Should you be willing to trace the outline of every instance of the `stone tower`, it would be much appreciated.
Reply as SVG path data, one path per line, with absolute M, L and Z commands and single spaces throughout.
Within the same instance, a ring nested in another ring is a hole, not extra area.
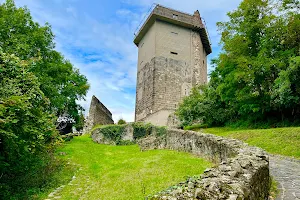
M 158 5 L 153 10 L 143 25 L 135 36 L 134 42 L 138 48 L 138 62 L 136 96 L 135 121 L 142 121 L 149 122 L 156 125 L 166 125 L 171 126 L 177 123 L 173 114 L 183 97 L 189 95 L 193 86 L 207 83 L 207 55 L 212 52 L 207 33 L 198 10 L 192 15 L 181 12 Z

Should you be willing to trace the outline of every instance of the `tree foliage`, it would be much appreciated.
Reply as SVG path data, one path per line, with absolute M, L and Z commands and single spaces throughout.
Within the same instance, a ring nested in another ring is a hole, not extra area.
M 190 124 L 200 119 L 205 123 L 212 125 L 222 125 L 239 121 L 247 121 L 251 123 L 264 122 L 270 122 L 275 123 L 284 121 L 295 122 L 300 114 L 300 106 L 299 95 L 300 87 L 299 83 L 300 29 L 300 25 L 299 2 L 290 0 L 279 1 L 257 0 L 244 0 L 235 11 L 228 13 L 229 21 L 216 23 L 221 33 L 221 43 L 223 47 L 223 51 L 219 54 L 218 58 L 212 61 L 215 68 L 211 75 L 210 83 L 202 93 L 195 92 L 184 100 L 177 112 L 184 124 Z M 192 113 L 191 117 L 188 112 Z
M 81 106 L 76 103 L 76 100 L 84 98 L 89 87 L 86 77 L 80 74 L 79 70 L 74 68 L 71 63 L 62 56 L 59 52 L 55 51 L 54 37 L 49 24 L 42 26 L 32 20 L 29 10 L 26 8 L 17 8 L 15 5 L 13 0 L 8 0 L 0 6 L 0 45 L 5 53 L 14 54 L 22 60 L 34 59 L 35 64 L 31 66 L 29 70 L 37 77 L 40 84 L 40 89 L 49 100 L 47 108 L 58 116 L 62 114 L 67 114 L 72 117 L 79 122 Z
M 89 87 L 86 77 L 80 74 L 79 70 L 74 68 L 71 63 L 62 56 L 59 52 L 55 51 L 54 38 L 50 25 L 41 26 L 37 23 L 33 21 L 28 8 L 17 8 L 12 0 L 8 0 L 0 6 L 0 192 L 0 199 L 25 199 L 29 196 L 23 195 L 33 188 L 39 188 L 45 185 L 48 176 L 53 170 L 49 169 L 53 160 L 53 153 L 56 146 L 60 140 L 54 124 L 57 117 L 63 114 L 70 116 L 78 122 L 76 126 L 82 128 L 82 121 L 81 108 L 76 102 L 84 97 Z
M 126 121 L 125 120 L 121 118 L 121 119 L 118 120 L 117 124 L 120 125 L 126 124 Z
M 0 187 L 1 191 L 0 198 L 3 198 L 11 192 L 19 189 L 16 187 L 10 188 L 11 184 L 16 185 L 17 178 L 20 185 L 22 178 L 46 165 L 49 155 L 53 150 L 57 141 L 57 133 L 54 126 L 54 119 L 52 114 L 46 109 L 50 102 L 40 89 L 38 79 L 29 69 L 33 66 L 27 61 L 23 61 L 14 55 L 4 54 L 0 48 Z

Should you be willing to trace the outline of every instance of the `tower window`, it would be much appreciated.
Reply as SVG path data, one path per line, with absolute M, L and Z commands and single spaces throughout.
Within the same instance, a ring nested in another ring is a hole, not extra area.
M 173 14 L 173 19 L 178 19 L 178 15 L 177 14 Z
M 178 54 L 177 52 L 172 52 L 172 50 L 170 53 L 175 55 L 179 55 Z

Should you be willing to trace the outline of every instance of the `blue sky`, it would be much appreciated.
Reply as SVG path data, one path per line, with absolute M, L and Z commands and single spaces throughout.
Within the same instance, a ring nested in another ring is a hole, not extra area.
M 56 49 L 72 62 L 75 67 L 80 69 L 80 72 L 87 77 L 91 86 L 85 101 L 80 101 L 80 104 L 88 111 L 89 106 L 92 95 L 96 95 L 103 104 L 113 113 L 113 117 L 115 121 L 122 118 L 128 121 L 134 121 L 135 93 L 137 53 L 137 47 L 133 44 L 134 32 L 140 23 L 153 3 L 157 3 L 163 5 L 192 14 L 195 10 L 199 10 L 206 23 L 211 40 L 213 49 L 213 53 L 208 58 L 209 60 L 217 56 L 222 48 L 218 45 L 220 37 L 217 31 L 216 22 L 227 20 L 226 12 L 236 9 L 241 0 L 146 0 L 15 0 L 17 6 L 27 6 L 30 10 L 34 20 L 42 24 L 49 22 L 55 35 Z M 0 0 L 1 4 L 5 0 Z M 212 70 L 210 66 L 208 71 Z

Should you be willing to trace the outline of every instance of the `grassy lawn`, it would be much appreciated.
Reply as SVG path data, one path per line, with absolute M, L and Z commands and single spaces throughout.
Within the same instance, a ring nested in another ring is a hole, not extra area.
M 203 128 L 204 132 L 214 134 L 220 136 L 232 138 L 237 139 L 244 141 L 250 145 L 256 146 L 260 147 L 264 149 L 268 152 L 274 154 L 278 154 L 286 156 L 294 157 L 300 159 L 300 127 L 289 127 L 287 128 L 261 129 L 245 130 L 240 130 L 228 128 L 210 128 L 204 129 Z
M 123 199 L 125 200 L 142 199 L 146 196 L 158 192 L 167 188 L 172 185 L 185 180 L 187 176 L 197 175 L 202 174 L 205 169 L 213 165 L 209 162 L 186 153 L 167 150 L 154 150 L 141 152 L 137 145 L 123 146 L 113 146 L 97 144 L 93 142 L 88 136 L 75 137 L 71 142 L 66 143 L 58 152 L 58 155 L 69 162 L 77 164 L 79 170 L 77 172 L 74 179 L 55 195 L 63 199 Z

